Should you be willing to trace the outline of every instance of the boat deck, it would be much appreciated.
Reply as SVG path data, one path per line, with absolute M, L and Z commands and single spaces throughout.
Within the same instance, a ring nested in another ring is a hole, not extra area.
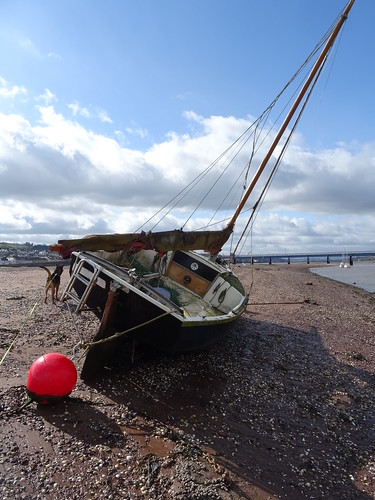
M 167 277 L 163 278 L 162 286 L 171 293 L 171 300 L 183 309 L 185 317 L 194 317 L 201 316 L 202 318 L 209 317 L 221 316 L 222 312 L 200 297 L 200 296 L 190 291 L 179 285 L 171 279 Z

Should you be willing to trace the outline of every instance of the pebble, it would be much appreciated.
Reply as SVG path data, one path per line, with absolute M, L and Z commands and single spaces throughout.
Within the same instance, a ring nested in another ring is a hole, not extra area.
M 30 343 L 35 357 L 55 344 L 68 356 L 78 340 L 76 328 L 72 328 L 66 314 L 51 306 L 42 307 L 27 325 L 18 347 L 5 361 L 6 378 L 20 380 L 4 386 L 0 394 L 0 410 L 3 417 L 0 446 L 1 479 L 1 498 L 141 499 L 240 499 L 234 477 L 246 477 L 249 485 L 262 484 L 281 498 L 358 498 L 374 495 L 375 469 L 372 452 L 375 441 L 373 409 L 375 404 L 373 353 L 372 337 L 375 319 L 369 296 L 356 291 L 357 309 L 342 311 L 343 298 L 348 296 L 345 290 L 335 307 L 329 301 L 320 278 L 313 278 L 313 286 L 308 287 L 309 301 L 305 301 L 306 279 L 294 282 L 294 289 L 281 290 L 276 274 L 267 265 L 267 272 L 263 271 L 263 286 L 274 302 L 292 302 L 285 294 L 292 293 L 297 304 L 290 315 L 281 307 L 266 311 L 251 305 L 230 339 L 207 353 L 162 358 L 139 355 L 138 364 L 129 371 L 108 370 L 95 386 L 87 386 L 81 381 L 68 399 L 54 406 L 42 407 L 33 404 L 18 413 L 18 409 L 25 400 L 24 378 L 30 362 L 26 355 Z M 5 302 L 3 288 L 0 292 L 0 326 L 3 338 L 12 339 L 16 325 L 12 326 L 12 316 L 20 310 L 26 313 L 35 300 L 26 290 L 16 309 L 11 301 Z M 75 320 L 79 333 L 89 336 L 98 326 L 86 313 Z M 362 344 L 367 346 L 366 356 L 360 352 Z M 343 319 L 348 316 L 354 319 L 344 325 Z M 351 333 L 345 333 L 345 325 L 350 325 Z

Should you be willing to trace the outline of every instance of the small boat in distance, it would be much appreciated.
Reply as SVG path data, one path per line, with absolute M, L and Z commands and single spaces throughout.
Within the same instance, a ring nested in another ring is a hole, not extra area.
M 245 222 L 240 225 L 241 233 L 231 254 L 235 255 L 250 228 L 279 165 L 293 133 L 335 41 L 354 3 L 350 0 L 340 16 L 303 65 L 309 71 L 292 106 L 287 114 L 256 169 L 248 186 L 247 179 L 252 161 L 257 158 L 260 147 L 256 141 L 265 142 L 264 130 L 270 112 L 283 92 L 301 72 L 301 67 L 263 114 L 216 160 L 191 182 L 184 193 L 172 199 L 171 209 L 162 208 L 168 215 L 176 201 L 190 195 L 192 189 L 225 158 L 232 167 L 238 159 L 245 159 L 245 166 L 237 167 L 237 173 L 231 176 L 243 187 L 229 221 L 222 229 L 212 230 L 208 226 L 202 230 L 175 229 L 163 231 L 141 230 L 125 234 L 93 235 L 81 238 L 60 240 L 49 249 L 59 252 L 63 258 L 71 257 L 70 279 L 62 297 L 62 301 L 73 301 L 77 314 L 85 308 L 92 309 L 101 322 L 96 336 L 87 343 L 85 362 L 80 377 L 88 379 L 117 356 L 129 355 L 130 347 L 137 342 L 162 351 L 183 352 L 205 349 L 222 338 L 246 310 L 248 294 L 228 263 L 221 262 L 219 255 L 222 249 L 232 237 L 240 215 L 245 214 Z M 221 166 L 208 190 L 210 194 L 228 168 Z M 235 196 L 235 189 L 231 184 L 226 195 L 221 192 L 220 202 Z M 249 211 L 245 207 L 251 196 L 256 196 Z M 202 200 L 188 219 L 192 219 L 203 204 Z M 260 186 L 260 179 L 266 168 L 270 170 Z M 250 152 L 244 155 L 245 145 L 250 145 Z
M 341 268 L 350 268 L 352 264 L 352 258 L 348 256 L 346 249 L 344 249 L 342 253 L 342 259 L 339 266 Z

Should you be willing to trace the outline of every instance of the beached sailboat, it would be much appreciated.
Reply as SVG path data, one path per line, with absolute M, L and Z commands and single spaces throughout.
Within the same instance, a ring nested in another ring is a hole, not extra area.
M 128 346 L 136 341 L 164 351 L 175 352 L 191 351 L 203 349 L 218 341 L 245 311 L 248 299 L 247 293 L 239 280 L 228 265 L 219 262 L 218 255 L 233 234 L 241 214 L 246 213 L 245 207 L 253 193 L 257 196 L 252 203 L 233 253 L 237 252 L 241 240 L 245 237 L 284 154 L 287 146 L 339 32 L 343 25 L 355 0 L 351 0 L 304 64 L 310 63 L 308 73 L 296 98 L 248 185 L 241 182 L 244 188 L 233 214 L 223 229 L 215 230 L 198 230 L 140 231 L 124 234 L 93 235 L 76 239 L 62 240 L 49 248 L 60 253 L 63 258 L 71 257 L 70 280 L 62 297 L 63 301 L 74 301 L 76 313 L 90 307 L 100 319 L 100 326 L 96 336 L 88 343 L 85 362 L 81 376 L 85 379 L 89 378 L 105 364 L 121 352 L 124 345 Z M 242 171 L 243 176 L 248 177 L 251 162 L 256 156 L 255 138 L 264 140 L 263 129 L 271 111 L 282 92 L 263 113 L 220 157 L 220 161 L 226 156 L 231 166 L 242 155 L 245 145 L 252 144 L 251 154 L 246 156 L 246 164 Z M 202 175 L 194 179 L 185 193 L 189 194 L 192 186 L 197 184 L 218 161 L 215 161 Z M 260 177 L 269 170 L 263 185 L 259 189 Z M 226 168 L 222 167 L 214 183 L 215 185 Z M 293 81 L 293 77 L 283 90 Z M 295 76 L 301 73 L 300 68 Z

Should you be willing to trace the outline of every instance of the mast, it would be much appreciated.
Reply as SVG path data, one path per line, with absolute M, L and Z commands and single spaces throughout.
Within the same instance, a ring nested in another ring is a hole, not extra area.
M 281 126 L 270 148 L 255 174 L 252 180 L 231 219 L 227 226 L 232 229 L 232 230 L 239 215 L 242 210 L 273 153 L 290 122 L 297 109 L 323 63 L 337 36 L 346 20 L 355 0 L 350 0 L 344 10 L 323 49 L 319 57 L 315 63 L 307 79 L 284 121 Z
M 79 239 L 65 240 L 60 240 L 57 245 L 51 245 L 50 250 L 59 252 L 66 259 L 74 250 L 83 251 L 105 250 L 109 252 L 122 251 L 134 253 L 142 249 L 146 250 L 153 249 L 160 253 L 164 253 L 170 250 L 183 250 L 187 251 L 200 249 L 215 255 L 220 252 L 222 247 L 228 240 L 233 230 L 237 219 L 265 168 L 280 140 L 309 89 L 317 78 L 329 51 L 332 47 L 337 36 L 346 20 L 355 0 L 349 0 L 330 36 L 284 121 L 281 126 L 266 155 L 255 174 L 244 195 L 227 226 L 219 231 L 196 231 L 186 232 L 179 230 L 154 233 L 138 233 L 103 235 L 93 235 Z

